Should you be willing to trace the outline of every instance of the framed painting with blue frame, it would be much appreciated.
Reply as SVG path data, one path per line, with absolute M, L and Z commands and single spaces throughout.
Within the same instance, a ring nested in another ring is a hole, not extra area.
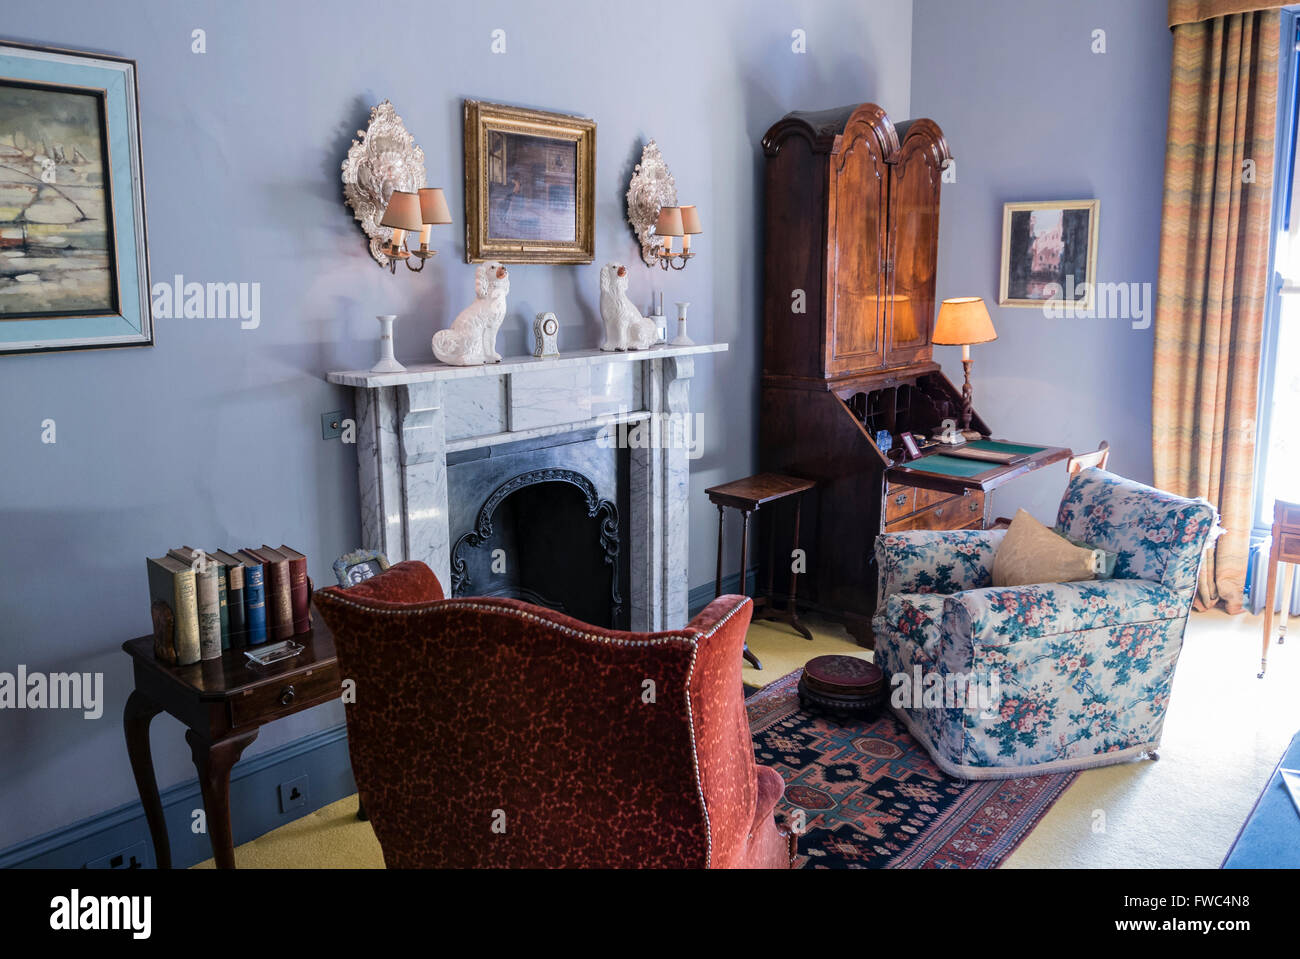
M 135 61 L 124 58 L 5 42 L 0 44 L 0 354 L 152 345 L 154 337 L 150 307 L 147 244 Z

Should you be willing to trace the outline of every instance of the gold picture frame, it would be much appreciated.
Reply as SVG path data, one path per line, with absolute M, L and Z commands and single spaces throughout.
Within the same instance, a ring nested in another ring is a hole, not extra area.
M 466 262 L 585 264 L 594 262 L 594 238 L 595 122 L 587 118 L 466 99 L 464 105 Z
M 1082 200 L 1013 202 L 1004 204 L 1000 272 L 999 305 L 1008 307 L 1051 308 L 1072 307 L 1080 311 L 1091 310 L 1095 301 L 1099 200 Z M 1071 295 L 1086 283 L 1083 297 Z M 1040 216 L 1046 220 L 1035 230 L 1035 223 Z

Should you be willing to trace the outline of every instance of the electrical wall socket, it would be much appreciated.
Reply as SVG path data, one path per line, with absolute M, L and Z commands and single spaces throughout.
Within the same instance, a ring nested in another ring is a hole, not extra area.
M 298 777 L 278 785 L 279 806 L 281 813 L 287 813 L 294 809 L 305 807 L 308 799 L 309 791 L 307 774 Z
M 134 869 L 143 868 L 153 865 L 148 842 L 140 841 L 129 847 L 85 863 L 83 868 L 90 869 Z
M 332 411 L 321 414 L 322 439 L 327 440 L 340 437 L 343 431 L 344 411 Z

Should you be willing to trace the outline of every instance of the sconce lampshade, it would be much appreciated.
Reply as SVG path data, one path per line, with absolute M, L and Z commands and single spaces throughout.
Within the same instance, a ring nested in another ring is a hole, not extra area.
M 418 233 L 422 227 L 420 197 L 414 192 L 394 191 L 379 225 Z
M 967 345 L 988 342 L 996 339 L 997 335 L 982 297 L 958 297 L 943 300 L 937 316 L 932 342 L 939 345 Z
M 421 219 L 424 224 L 450 224 L 452 220 L 443 190 L 439 188 L 422 188 L 418 191 Z
M 683 226 L 682 207 L 665 206 L 660 209 L 655 229 L 656 234 L 660 236 L 684 236 Z
M 697 208 L 693 205 L 679 207 L 683 233 L 689 235 L 695 235 L 703 233 Z

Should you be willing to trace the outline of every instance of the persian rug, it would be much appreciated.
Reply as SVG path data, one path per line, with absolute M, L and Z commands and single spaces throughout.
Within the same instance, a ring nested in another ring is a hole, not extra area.
M 950 778 L 933 764 L 924 749 L 888 711 L 876 720 L 840 720 L 801 709 L 796 688 L 803 670 L 796 670 L 747 698 L 746 704 L 757 762 L 775 768 L 786 781 L 786 793 L 775 809 L 778 821 L 792 829 L 803 818 L 796 865 L 802 868 L 992 868 L 1010 854 L 1072 782 L 1077 772 L 1005 780 L 969 781 Z

